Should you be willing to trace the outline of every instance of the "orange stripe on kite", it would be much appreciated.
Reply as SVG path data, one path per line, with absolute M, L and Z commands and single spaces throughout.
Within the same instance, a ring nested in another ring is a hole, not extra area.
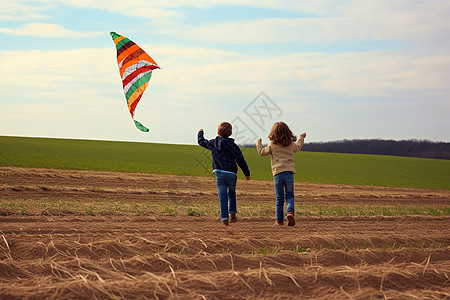
M 145 90 L 148 86 L 149 82 L 147 82 L 140 87 L 129 97 L 128 102 L 128 108 L 130 109 L 132 105 Z M 132 113 L 131 110 L 130 113 Z
M 119 71 L 121 76 L 122 79 L 123 77 L 123 75 L 127 68 L 138 63 L 140 61 L 146 61 L 151 60 L 149 61 L 154 62 L 149 55 L 144 52 L 144 53 L 137 57 L 127 62 L 126 64 L 122 65 Z M 157 64 L 155 63 L 154 63 L 155 65 Z
M 115 45 L 116 45 L 121 41 L 126 38 L 124 36 L 120 36 L 115 39 L 114 40 Z
M 134 44 L 134 45 L 128 48 L 119 55 L 118 54 L 117 61 L 119 65 L 123 59 L 132 53 L 141 48 L 136 44 Z

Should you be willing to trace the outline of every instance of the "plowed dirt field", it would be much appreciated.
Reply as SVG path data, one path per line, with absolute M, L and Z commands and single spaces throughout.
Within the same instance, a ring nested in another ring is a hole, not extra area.
M 84 171 L 0 167 L 0 299 L 310 299 L 450 299 L 450 218 L 447 212 L 450 205 L 450 191 L 426 190 L 295 183 L 296 227 L 276 226 L 274 222 L 275 199 L 272 182 L 238 181 L 238 222 L 225 226 L 219 224 L 218 201 L 214 178 Z

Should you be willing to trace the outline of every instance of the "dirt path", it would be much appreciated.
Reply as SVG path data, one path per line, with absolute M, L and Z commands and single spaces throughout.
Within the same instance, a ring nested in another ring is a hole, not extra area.
M 168 175 L 142 174 L 69 170 L 64 170 L 0 167 L 0 198 L 14 197 L 31 198 L 35 199 L 44 198 L 58 198 L 107 199 L 112 200 L 117 199 L 129 201 L 151 201 L 170 200 L 197 201 L 201 200 L 214 201 L 218 197 L 214 178 L 195 177 Z M 399 205 L 421 205 L 448 206 L 450 202 L 450 190 L 435 190 L 339 185 L 330 185 L 301 183 L 295 182 L 295 198 L 300 203 L 336 204 Z M 272 182 L 262 181 L 244 181 L 238 180 L 238 192 L 239 201 L 266 202 L 274 203 L 274 191 Z
M 218 225 L 216 216 L 187 216 L 141 215 L 130 213 L 91 216 L 74 212 L 77 204 L 108 200 L 135 203 L 182 201 L 190 204 L 199 201 L 217 203 L 214 179 L 161 175 L 13 168 L 0 167 L 0 208 L 4 215 L 0 217 L 0 299 L 46 299 L 50 298 L 79 299 L 94 298 L 107 299 L 284 299 L 288 298 L 317 299 L 415 299 L 448 299 L 450 295 L 450 218 L 446 216 L 336 216 L 330 217 L 298 216 L 296 227 L 275 226 L 272 217 L 246 216 L 227 227 Z M 296 184 L 296 201 L 302 203 L 318 203 L 346 205 L 449 207 L 450 191 L 444 191 L 329 185 Z M 243 206 L 256 202 L 273 204 L 273 187 L 271 182 L 239 182 L 239 204 Z M 44 214 L 45 210 L 35 210 L 29 215 L 21 216 L 2 204 L 27 201 L 37 207 L 50 199 L 62 199 L 76 205 L 64 214 Z

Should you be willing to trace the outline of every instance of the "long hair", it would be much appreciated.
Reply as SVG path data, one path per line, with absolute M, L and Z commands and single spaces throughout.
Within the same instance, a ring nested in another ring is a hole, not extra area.
M 273 143 L 274 144 L 280 144 L 285 147 L 290 145 L 294 140 L 294 143 L 297 139 L 297 138 L 292 132 L 289 128 L 288 125 L 283 122 L 278 122 L 274 123 L 268 136 L 268 137 Z

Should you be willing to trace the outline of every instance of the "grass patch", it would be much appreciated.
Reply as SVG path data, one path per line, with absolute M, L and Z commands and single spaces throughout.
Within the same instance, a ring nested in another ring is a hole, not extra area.
M 446 246 L 444 244 L 440 243 L 432 243 L 429 247 L 429 248 L 436 249 L 442 249 L 450 247 L 450 245 Z
M 190 216 L 201 216 L 201 213 L 195 210 L 196 209 L 188 208 L 187 215 Z
M 169 216 L 177 216 L 179 213 L 175 210 L 169 207 L 165 207 L 162 212 L 162 215 Z
M 328 206 L 312 205 L 304 204 L 296 206 L 296 211 L 297 215 L 312 216 L 337 216 L 335 217 L 344 216 L 405 216 L 409 215 L 426 216 L 448 216 L 450 211 L 449 207 L 440 207 L 442 208 L 430 207 L 402 206 L 403 207 L 389 206 L 335 206 L 337 205 Z
M 311 250 L 310 248 L 299 246 L 301 245 L 297 245 L 294 251 L 294 252 L 299 253 L 303 253 L 310 252 Z
M 111 201 L 107 199 L 89 199 L 73 201 L 53 198 L 36 200 L 17 197 L 6 199 L 0 199 L 0 207 L 15 215 L 33 215 L 52 214 L 59 215 L 63 214 L 96 215 L 102 215 L 175 216 L 193 216 L 218 217 L 220 209 L 217 201 L 205 202 L 191 202 L 187 204 L 181 201 L 173 202 L 162 201 L 142 202 Z M 405 216 L 409 215 L 442 217 L 450 214 L 450 207 L 429 207 L 405 206 L 401 207 L 391 206 L 387 207 L 373 206 L 357 206 L 353 205 L 343 206 L 324 206 L 313 204 L 301 204 L 294 206 L 300 222 L 302 216 L 334 217 L 359 216 Z M 238 214 L 239 218 L 275 217 L 275 203 L 260 203 L 238 202 Z
M 281 246 L 276 246 L 272 247 L 268 247 L 261 249 L 258 250 L 253 252 L 253 254 L 264 254 L 262 255 L 276 254 L 281 251 L 283 247 Z
M 431 216 L 440 216 L 442 215 L 442 211 L 435 208 L 428 208 L 428 211 Z
M 353 251 L 363 251 L 367 250 L 371 251 L 375 250 L 392 251 L 404 249 L 448 249 L 450 246 L 450 244 L 446 243 L 429 242 L 406 242 L 401 244 L 396 241 L 388 242 L 389 243 L 375 245 L 371 243 L 370 246 L 366 241 L 362 246 L 358 245 L 351 245 L 339 243 L 337 244 L 333 243 L 329 244 L 329 248 L 324 248 L 330 250 L 343 251 L 346 253 Z M 315 245 L 310 245 L 310 247 L 304 247 L 297 245 L 293 252 L 302 253 L 318 251 L 324 249 L 322 244 L 317 244 Z
M 89 206 L 85 208 L 85 211 L 86 215 L 94 216 L 95 215 L 94 212 L 94 208 L 93 206 Z
M 382 246 L 384 247 L 381 247 L 385 250 L 396 250 L 402 248 L 402 246 L 397 244 L 396 244 L 395 240 L 393 243 L 388 243 Z

